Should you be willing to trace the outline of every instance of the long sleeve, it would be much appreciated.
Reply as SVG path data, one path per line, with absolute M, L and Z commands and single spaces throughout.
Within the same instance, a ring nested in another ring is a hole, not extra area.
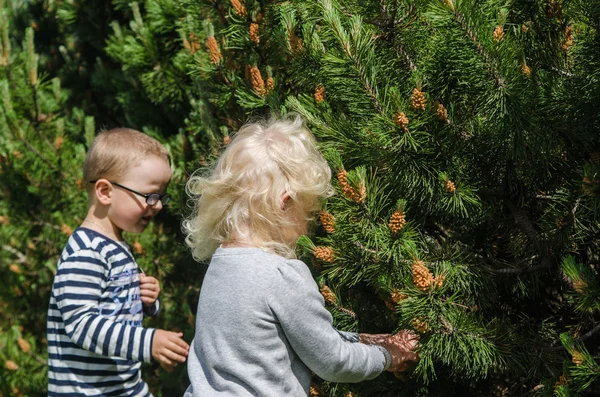
M 338 332 L 332 325 L 333 321 L 331 314 L 325 308 L 323 299 L 306 265 L 299 261 L 285 261 L 289 266 L 279 266 L 280 279 L 274 287 L 274 291 L 269 303 L 284 331 L 285 335 L 294 350 L 305 364 L 318 376 L 326 380 L 336 382 L 355 382 L 376 377 L 384 370 L 385 357 L 381 350 L 374 346 L 365 345 L 360 343 L 353 343 L 347 340 L 351 335 Z
M 74 344 L 86 350 L 105 356 L 116 356 L 135 361 L 151 361 L 151 347 L 155 329 L 141 328 L 141 301 L 139 301 L 139 284 L 126 278 L 119 284 L 107 286 L 107 281 L 110 277 L 109 266 L 99 253 L 92 250 L 80 250 L 62 261 L 56 274 L 53 295 L 64 324 L 64 331 Z M 138 288 L 138 297 L 135 301 L 135 287 Z

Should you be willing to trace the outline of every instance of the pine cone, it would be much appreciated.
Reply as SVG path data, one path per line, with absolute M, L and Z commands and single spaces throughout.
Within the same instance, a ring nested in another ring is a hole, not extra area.
M 0 216 L 0 224 L 4 225 L 8 225 L 10 222 L 10 218 L 7 216 Z
M 356 397 L 356 394 L 354 393 L 355 392 L 349 391 L 343 396 L 346 397 Z
M 417 332 L 422 333 L 426 333 L 429 329 L 429 327 L 427 323 L 423 317 L 417 317 L 410 321 L 411 325 Z
M 391 298 L 393 302 L 397 304 L 404 300 L 408 298 L 408 295 L 404 294 L 397 290 L 393 290 L 391 293 Z
M 366 186 L 360 186 L 360 193 L 349 184 L 347 180 L 347 171 L 342 170 L 338 172 L 338 180 L 340 184 L 343 194 L 348 198 L 360 204 L 365 200 L 366 196 Z
M 21 268 L 16 264 L 14 263 L 10 265 L 9 268 L 10 271 L 16 274 L 21 274 L 22 272 Z
M 572 356 L 572 362 L 577 366 L 581 366 L 584 362 L 585 359 L 584 356 L 581 352 L 575 351 Z
M 493 33 L 493 40 L 497 43 L 498 43 L 503 39 L 504 35 L 504 30 L 502 26 L 501 25 L 497 25 Z
M 446 192 L 451 194 L 455 193 L 456 189 L 455 185 L 452 181 L 448 180 L 447 179 L 444 183 L 444 188 Z
M 315 385 L 311 385 L 309 391 L 309 397 L 320 397 L 321 395 L 318 389 Z
M 318 104 L 324 101 L 325 99 L 325 93 L 324 86 L 322 85 L 318 85 L 315 89 L 314 96 L 315 102 Z
M 245 16 L 247 14 L 246 9 L 239 0 L 231 0 L 231 4 L 235 11 L 237 15 L 241 16 Z
M 559 380 L 555 383 L 554 388 L 555 390 L 560 386 L 569 384 L 569 379 L 567 375 L 566 374 L 562 374 L 559 378 Z
M 324 230 L 328 233 L 330 233 L 330 234 L 335 232 L 335 217 L 330 213 L 326 211 L 321 211 L 320 214 L 319 218 Z
M 563 216 L 556 218 L 556 225 L 557 229 L 562 229 L 566 226 L 566 222 Z
M 408 132 L 408 128 L 407 127 L 409 123 L 409 120 L 404 112 L 396 112 L 394 116 L 393 120 L 395 124 L 407 132 Z
M 267 92 L 273 92 L 275 88 L 275 84 L 274 79 L 273 77 L 268 77 L 266 83 Z
M 68 225 L 64 224 L 62 224 L 60 228 L 60 229 L 65 235 L 70 236 L 72 234 L 72 230 Z
M 596 164 L 600 164 L 600 152 L 593 152 L 595 153 L 591 153 L 590 158 L 592 162 L 592 163 Z
M 439 276 L 434 277 L 433 284 L 435 288 L 441 288 L 445 279 L 445 275 L 443 274 L 437 275 Z
M 314 250 L 314 255 L 315 257 L 323 262 L 328 263 L 333 263 L 335 260 L 335 252 L 333 248 L 324 246 L 317 246 Z
M 405 216 L 404 212 L 400 211 L 395 211 L 390 218 L 389 223 L 388 225 L 391 231 L 395 234 L 397 233 L 405 226 L 406 222 Z
M 448 118 L 448 113 L 446 108 L 445 108 L 443 104 L 439 103 L 438 103 L 436 107 L 436 117 L 441 121 L 446 123 L 450 120 Z
M 14 150 L 12 153 L 15 158 L 17 159 L 21 159 L 23 158 L 23 154 L 19 151 L 18 150 Z
M 221 53 L 215 38 L 213 37 L 215 36 L 209 36 L 206 40 L 206 47 L 208 48 L 209 52 L 210 63 L 216 65 L 220 63 L 222 59 Z
M 64 138 L 60 136 L 56 137 L 54 144 L 55 145 L 55 149 L 58 151 L 60 150 L 63 144 Z
M 588 285 L 586 281 L 578 278 L 579 279 L 574 280 L 573 283 L 573 287 L 576 292 L 580 294 L 584 294 L 586 293 L 588 289 Z
M 30 351 L 31 347 L 30 343 L 26 341 L 26 340 L 22 338 L 18 338 L 17 343 L 22 351 L 25 353 L 27 353 Z
M 412 265 L 411 270 L 412 268 L 413 281 L 414 285 L 420 290 L 424 292 L 428 291 L 431 284 L 434 280 L 433 274 L 428 270 L 423 261 L 419 260 L 415 260 Z
M 232 141 L 231 140 L 230 136 L 224 136 L 223 139 L 223 143 L 225 146 L 230 145 L 228 144 Z
M 265 91 L 265 84 L 260 71 L 257 66 L 252 66 L 250 69 L 250 74 L 252 86 L 255 92 L 256 93 L 261 96 L 264 96 L 266 92 Z
M 522 71 L 524 75 L 529 78 L 531 77 L 531 71 L 530 67 L 525 64 L 523 64 L 522 67 Z
M 260 40 L 259 31 L 259 25 L 256 23 L 250 23 L 249 35 L 250 41 L 254 42 L 255 44 L 259 44 Z
M 303 43 L 302 39 L 296 36 L 293 32 L 289 32 L 289 36 L 290 48 L 292 53 L 297 53 L 302 51 L 303 49 Z
M 411 103 L 410 105 L 413 109 L 422 111 L 426 109 L 427 100 L 423 92 L 417 88 L 414 88 L 413 91 L 411 98 Z
M 10 360 L 6 360 L 5 363 L 5 368 L 10 371 L 14 371 L 18 370 L 19 367 L 14 361 Z
M 582 189 L 585 195 L 592 197 L 596 197 L 596 192 L 594 191 L 597 185 L 600 184 L 600 180 L 598 179 L 587 177 L 583 177 Z
M 79 178 L 78 177 L 75 181 L 75 184 L 78 190 L 83 190 L 84 186 L 83 179 Z
M 337 297 L 336 295 L 328 286 L 324 285 L 325 286 L 321 287 L 320 291 L 326 303 L 335 304 L 337 301 Z
M 136 254 L 139 254 L 143 253 L 143 247 L 139 241 L 135 241 L 132 246 L 133 250 Z
M 561 45 L 561 49 L 566 53 L 567 52 L 572 48 L 574 44 L 573 33 L 573 29 L 571 26 L 567 26 L 565 29 L 563 40 Z
M 562 6 L 558 0 L 550 0 L 550 1 L 547 8 L 546 14 L 550 17 L 560 19 L 562 19 Z

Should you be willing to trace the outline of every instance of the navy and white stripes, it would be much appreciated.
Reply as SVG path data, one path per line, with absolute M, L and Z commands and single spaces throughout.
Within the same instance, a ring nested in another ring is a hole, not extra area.
M 143 306 L 140 298 L 139 275 L 140 270 L 125 244 L 120 244 L 90 229 L 78 228 L 70 237 L 59 261 L 49 306 L 47 325 L 49 375 L 48 396 L 151 396 L 147 386 L 141 379 L 140 367 L 142 361 L 150 362 L 152 341 L 155 330 L 142 328 Z M 158 300 L 155 306 L 149 315 L 155 315 L 159 310 Z

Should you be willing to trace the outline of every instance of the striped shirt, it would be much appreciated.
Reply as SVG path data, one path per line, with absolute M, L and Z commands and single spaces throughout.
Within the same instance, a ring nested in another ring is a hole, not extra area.
M 48 356 L 48 396 L 151 396 L 147 385 L 141 378 L 140 363 L 152 361 L 151 348 L 155 330 L 142 327 L 144 311 L 140 296 L 139 275 L 141 271 L 126 244 L 114 241 L 90 229 L 78 228 L 70 237 L 60 257 L 49 304 L 47 324 Z M 145 311 L 149 315 L 158 314 L 159 304 L 158 299 L 151 311 Z

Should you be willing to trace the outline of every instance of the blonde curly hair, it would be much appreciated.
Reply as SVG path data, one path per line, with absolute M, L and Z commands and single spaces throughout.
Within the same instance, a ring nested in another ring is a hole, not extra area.
M 322 200 L 332 195 L 331 171 L 326 161 L 318 150 L 313 135 L 305 126 L 301 118 L 297 116 L 292 119 L 275 120 L 246 124 L 235 135 L 213 169 L 203 175 L 201 170 L 197 170 L 187 183 L 186 190 L 194 201 L 194 213 L 183 222 L 186 244 L 190 247 L 195 260 L 209 259 L 219 245 L 226 242 L 251 241 L 254 246 L 288 258 L 295 258 L 295 242 L 286 241 L 286 233 L 302 224 L 312 220 L 321 207 Z M 290 198 L 282 206 L 282 196 Z

